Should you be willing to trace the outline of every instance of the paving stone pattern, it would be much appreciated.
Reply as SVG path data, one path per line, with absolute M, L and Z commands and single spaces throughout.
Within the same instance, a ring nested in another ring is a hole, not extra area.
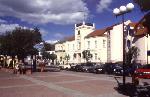
M 13 72 L 9 72 L 2 70 L 0 70 L 0 97 L 127 97 L 123 95 L 118 93 L 114 88 L 117 84 L 114 78 L 113 77 L 99 74 L 98 75 L 89 73 L 81 73 L 68 71 L 54 72 L 38 72 L 34 73 L 31 75 L 16 75 L 11 73 Z

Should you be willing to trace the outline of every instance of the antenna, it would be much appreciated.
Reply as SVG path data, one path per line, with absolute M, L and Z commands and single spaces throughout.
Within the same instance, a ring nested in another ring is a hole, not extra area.
M 83 22 L 85 22 L 86 16 L 84 9 L 83 11 L 78 11 L 81 12 L 83 13 Z

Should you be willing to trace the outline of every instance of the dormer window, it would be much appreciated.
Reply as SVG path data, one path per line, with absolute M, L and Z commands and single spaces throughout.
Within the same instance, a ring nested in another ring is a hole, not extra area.
M 80 35 L 80 29 L 78 32 L 78 35 Z

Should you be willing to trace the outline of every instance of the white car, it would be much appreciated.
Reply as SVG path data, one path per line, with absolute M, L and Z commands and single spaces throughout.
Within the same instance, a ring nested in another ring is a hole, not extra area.
M 62 69 L 70 69 L 72 67 L 68 64 L 62 64 L 58 66 Z

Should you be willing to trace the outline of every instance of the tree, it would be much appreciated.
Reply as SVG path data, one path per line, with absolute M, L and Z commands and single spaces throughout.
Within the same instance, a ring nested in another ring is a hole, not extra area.
M 42 54 L 43 59 L 51 59 L 51 55 L 47 52 L 45 50 Z
M 137 47 L 133 46 L 134 47 L 129 48 L 128 52 L 126 54 L 126 63 L 128 66 L 132 66 L 131 65 L 137 58 L 139 54 L 139 50 L 140 51 Z
M 51 51 L 55 49 L 55 46 L 52 44 L 45 42 L 44 41 L 44 45 L 45 51 Z
M 19 59 L 23 59 L 25 56 L 29 55 L 33 55 L 37 53 L 37 51 L 34 47 L 34 45 L 41 42 L 42 40 L 41 35 L 38 28 L 32 29 L 34 30 L 28 29 L 24 29 L 20 27 L 17 27 L 19 28 L 15 28 L 14 30 L 4 33 L 6 34 L 1 35 L 0 39 L 1 49 L 1 53 L 5 54 L 6 55 L 13 56 L 17 55 Z
M 54 60 L 57 59 L 57 55 L 53 53 L 51 54 L 50 55 L 50 59 L 51 59 L 53 64 L 54 64 Z
M 68 62 L 70 59 L 69 53 L 68 55 L 65 55 L 64 59 L 67 60 L 67 65 L 68 63 Z
M 87 61 L 85 62 L 89 62 L 89 60 L 93 57 L 89 50 L 85 50 L 82 52 L 83 58 Z
M 145 27 L 147 31 L 146 31 L 149 35 L 150 33 L 150 0 L 134 0 L 134 2 L 138 4 L 140 7 L 141 11 L 146 12 L 147 12 L 144 16 L 139 22 L 135 28 L 136 29 L 137 29 L 139 24 L 141 24 Z
M 134 0 L 134 2 L 138 4 L 140 7 L 141 11 L 145 11 L 146 12 L 150 10 L 150 0 Z

